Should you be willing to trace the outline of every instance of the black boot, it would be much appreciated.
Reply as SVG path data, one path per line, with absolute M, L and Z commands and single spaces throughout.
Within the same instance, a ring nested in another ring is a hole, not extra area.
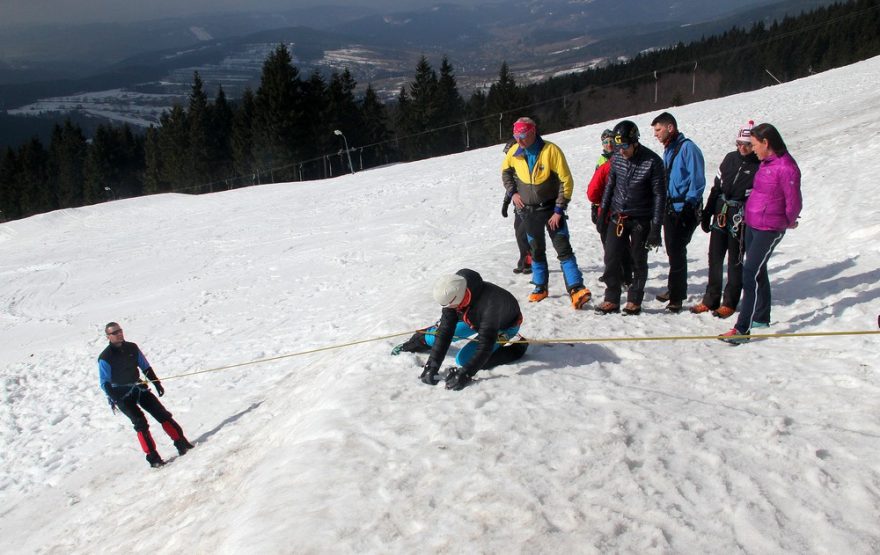
M 179 456 L 183 455 L 189 450 L 193 449 L 195 447 L 186 439 L 182 437 L 174 442 L 174 445 L 178 452 Z
M 405 342 L 394 347 L 391 353 L 394 356 L 398 355 L 402 352 L 427 352 L 431 350 L 425 339 L 425 332 L 429 328 L 427 328 L 418 331 Z
M 146 455 L 146 459 L 148 463 L 149 463 L 151 467 L 156 468 L 163 466 L 166 463 L 162 459 L 160 455 L 155 451 L 151 451 Z

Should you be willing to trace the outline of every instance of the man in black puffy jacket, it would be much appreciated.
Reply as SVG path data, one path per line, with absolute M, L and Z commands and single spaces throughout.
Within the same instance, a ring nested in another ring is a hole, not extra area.
M 164 395 L 164 388 L 148 361 L 135 343 L 125 341 L 122 328 L 115 321 L 105 325 L 105 333 L 110 343 L 99 356 L 98 361 L 100 386 L 105 393 L 114 412 L 117 408 L 131 420 L 148 463 L 154 468 L 165 464 L 158 452 L 150 431 L 148 422 L 141 408 L 147 411 L 162 425 L 163 429 L 172 440 L 180 456 L 194 447 L 186 438 L 179 424 L 173 419 L 171 414 L 149 390 L 145 382 L 141 381 L 140 370 L 153 385 L 160 397 Z
M 632 258 L 633 268 L 633 280 L 627 291 L 627 303 L 623 310 L 625 314 L 636 315 L 640 313 L 647 276 L 647 263 L 648 249 L 659 246 L 666 201 L 666 179 L 663 159 L 640 143 L 638 127 L 632 121 L 624 120 L 617 124 L 613 130 L 616 154 L 612 159 L 612 164 L 601 205 L 601 213 L 610 219 L 605 242 L 605 291 L 604 302 L 597 307 L 596 312 L 602 314 L 619 312 L 623 280 L 621 263 L 628 250 Z
M 518 302 L 512 294 L 497 285 L 484 281 L 478 273 L 469 269 L 461 269 L 455 274 L 441 276 L 434 285 L 433 296 L 443 308 L 439 323 L 429 328 L 416 332 L 409 340 L 392 351 L 394 355 L 404 352 L 431 352 L 420 376 L 421 381 L 432 386 L 439 382 L 438 373 L 452 341 L 468 338 L 476 334 L 477 338 L 460 350 L 456 358 L 456 366 L 449 369 L 445 379 L 447 389 L 458 390 L 466 386 L 480 369 L 488 369 L 520 359 L 526 352 L 528 344 L 517 334 L 523 318 Z

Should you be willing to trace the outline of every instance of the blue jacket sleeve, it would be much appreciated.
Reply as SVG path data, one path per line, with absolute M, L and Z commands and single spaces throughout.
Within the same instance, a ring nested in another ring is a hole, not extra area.
M 702 200 L 706 184 L 704 159 L 701 150 L 691 141 L 687 141 L 682 148 L 681 157 L 687 171 L 687 188 L 685 192 L 686 203 L 693 205 L 698 205 Z
M 101 359 L 98 360 L 99 376 L 99 384 L 106 393 L 105 384 L 111 383 L 111 369 L 109 363 Z
M 149 363 L 138 347 L 138 365 L 141 370 L 145 371 L 151 367 Z

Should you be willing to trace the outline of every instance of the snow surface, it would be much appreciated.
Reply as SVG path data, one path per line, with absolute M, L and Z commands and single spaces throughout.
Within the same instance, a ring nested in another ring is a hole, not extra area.
M 436 276 L 469 266 L 522 299 L 525 336 L 544 339 L 717 334 L 732 325 L 707 315 L 667 314 L 651 299 L 642 317 L 602 316 L 569 308 L 558 269 L 551 274 L 551 298 L 529 305 L 527 279 L 510 272 L 517 258 L 511 220 L 500 217 L 500 146 L 318 182 L 268 185 L 203 196 L 161 195 L 64 210 L 0 225 L 0 397 L 0 551 L 7 553 L 877 553 L 880 549 L 880 392 L 875 335 L 769 339 L 738 347 L 711 340 L 535 344 L 521 363 L 479 374 L 477 383 L 457 393 L 417 381 L 423 355 L 388 356 L 392 345 L 440 315 L 429 294 Z M 788 233 L 771 260 L 774 333 L 876 330 L 880 285 L 880 217 L 873 164 L 880 156 L 880 57 L 787 84 L 674 109 L 684 132 L 703 148 L 710 179 L 745 119 L 777 124 L 803 172 L 804 209 L 799 228 Z M 167 390 L 164 400 L 197 448 L 179 460 L 159 425 L 152 426 L 161 453 L 174 463 L 158 471 L 148 468 L 127 418 L 112 414 L 98 386 L 96 357 L 106 344 L 102 324 L 116 319 L 152 362 Z M 570 213 L 574 247 L 588 284 L 600 296 L 601 253 L 584 193 L 598 153 L 599 132 L 611 122 L 552 135 L 566 153 L 578 181 Z M 698 231 L 690 251 L 690 302 L 697 302 L 705 285 L 707 236 Z M 663 287 L 667 267 L 662 253 L 652 253 L 647 299 Z M 330 346 L 341 348 L 193 375 L 181 375 Z M 660 150 L 647 125 L 658 111 L 634 117 L 649 148 Z M 350 341 L 396 336 L 344 347 Z

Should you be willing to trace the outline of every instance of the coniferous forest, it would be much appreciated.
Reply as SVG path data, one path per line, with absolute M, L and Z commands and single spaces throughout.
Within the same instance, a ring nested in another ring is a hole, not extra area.
M 127 126 L 100 125 L 90 139 L 70 120 L 55 126 L 48 146 L 36 138 L 0 153 L 0 221 L 121 198 L 164 192 L 203 193 L 265 183 L 319 179 L 390 163 L 432 157 L 505 142 L 512 122 L 523 114 L 536 118 L 544 134 L 651 110 L 659 106 L 680 105 L 763 87 L 849 64 L 880 54 L 880 0 L 853 0 L 750 29 L 732 28 L 721 35 L 642 54 L 628 61 L 527 85 L 519 84 L 507 63 L 501 62 L 497 80 L 485 91 L 477 91 L 465 100 L 458 90 L 454 69 L 445 57 L 436 70 L 424 56 L 417 64 L 412 80 L 401 88 L 395 102 L 384 105 L 370 86 L 360 96 L 355 94 L 357 84 L 347 70 L 326 77 L 321 74 L 300 75 L 287 48 L 280 44 L 263 64 L 259 87 L 231 102 L 220 87 L 210 98 L 198 73 L 194 74 L 187 106 L 178 105 L 161 116 L 159 125 L 139 134 Z

